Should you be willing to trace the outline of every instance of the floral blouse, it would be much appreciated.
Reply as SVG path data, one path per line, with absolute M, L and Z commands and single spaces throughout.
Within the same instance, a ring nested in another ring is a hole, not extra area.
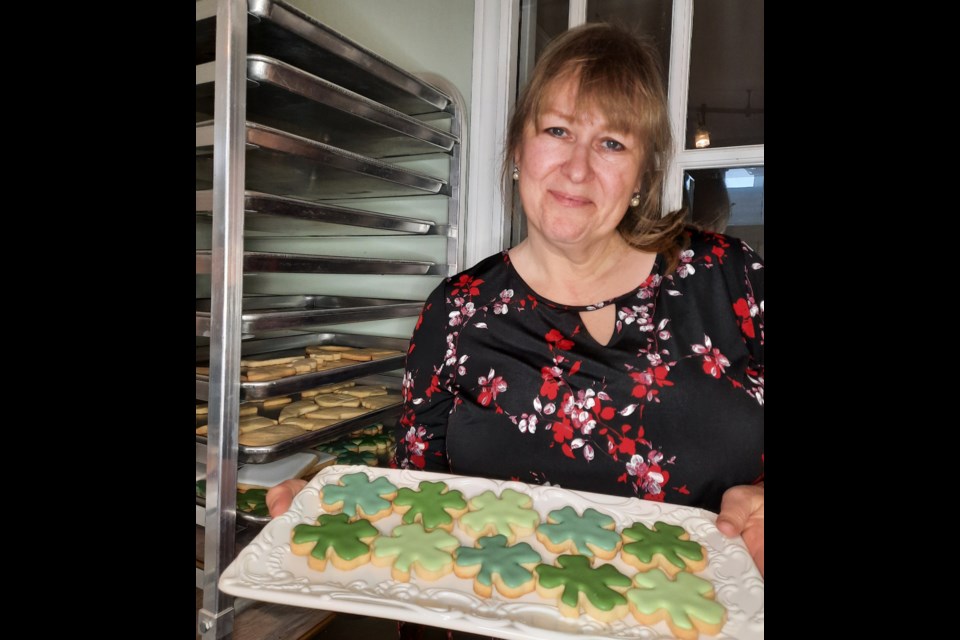
M 732 486 L 763 480 L 764 260 L 743 242 L 725 235 L 686 229 L 691 241 L 674 273 L 663 274 L 664 258 L 658 255 L 651 273 L 637 288 L 614 299 L 583 307 L 556 304 L 532 291 L 513 268 L 507 251 L 497 254 L 444 281 L 428 296 L 414 331 L 407 356 L 394 466 L 504 479 L 697 506 L 718 512 L 723 491 Z M 618 310 L 614 333 L 607 345 L 597 343 L 583 326 L 579 313 L 611 304 Z

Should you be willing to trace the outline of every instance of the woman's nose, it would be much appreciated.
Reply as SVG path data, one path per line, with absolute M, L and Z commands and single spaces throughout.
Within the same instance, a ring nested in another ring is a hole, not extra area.
M 590 150 L 587 144 L 577 142 L 571 145 L 568 152 L 568 156 L 564 164 L 564 173 L 572 182 L 580 182 L 588 178 L 592 170 L 590 164 Z

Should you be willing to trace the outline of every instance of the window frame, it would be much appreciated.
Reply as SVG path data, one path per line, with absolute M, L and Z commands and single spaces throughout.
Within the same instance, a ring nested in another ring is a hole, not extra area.
M 682 206 L 682 181 L 684 171 L 692 169 L 727 168 L 764 165 L 764 145 L 754 145 L 693 149 L 685 148 L 692 35 L 694 6 L 694 0 L 673 0 L 670 51 L 670 67 L 668 73 L 668 101 L 674 145 L 673 161 L 665 177 L 663 195 L 663 207 L 665 212 L 677 210 Z M 568 19 L 568 29 L 586 23 L 587 0 L 569 0 Z

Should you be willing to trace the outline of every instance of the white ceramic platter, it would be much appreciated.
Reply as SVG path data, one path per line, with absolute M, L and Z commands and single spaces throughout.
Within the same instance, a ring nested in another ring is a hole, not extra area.
M 590 638 L 658 639 L 674 637 L 664 621 L 651 626 L 638 623 L 631 614 L 613 623 L 600 622 L 585 614 L 577 618 L 564 617 L 554 602 L 534 592 L 509 600 L 495 590 L 489 599 L 476 595 L 471 581 L 451 574 L 434 581 L 421 580 L 414 571 L 409 582 L 394 581 L 389 567 L 377 567 L 371 563 L 343 572 L 328 562 L 323 572 L 309 568 L 306 557 L 292 554 L 289 535 L 294 526 L 303 523 L 314 524 L 322 511 L 318 490 L 325 484 L 337 484 L 342 475 L 361 472 L 373 479 L 383 476 L 398 487 L 418 488 L 420 481 L 442 481 L 469 499 L 491 489 L 498 495 L 507 487 L 530 495 L 544 523 L 549 512 L 570 505 L 580 513 L 589 506 L 615 518 L 617 532 L 639 521 L 649 526 L 658 521 L 681 526 L 708 551 L 708 566 L 696 575 L 714 583 L 716 601 L 726 607 L 728 619 L 719 635 L 700 638 L 758 640 L 764 637 L 764 582 L 740 538 L 727 539 L 715 527 L 716 514 L 704 510 L 636 499 L 572 491 L 554 487 L 425 472 L 342 465 L 329 467 L 320 472 L 295 499 L 289 512 L 270 521 L 221 576 L 220 589 L 230 595 L 275 603 L 408 621 L 506 639 L 584 640 Z M 544 548 L 534 534 L 520 539 L 541 553 L 544 563 L 552 563 L 557 556 Z M 388 534 L 400 523 L 400 515 L 394 514 L 372 523 L 382 534 Z M 638 572 L 622 561 L 619 554 L 609 562 L 630 577 Z M 464 546 L 474 546 L 473 541 L 457 525 L 452 532 Z

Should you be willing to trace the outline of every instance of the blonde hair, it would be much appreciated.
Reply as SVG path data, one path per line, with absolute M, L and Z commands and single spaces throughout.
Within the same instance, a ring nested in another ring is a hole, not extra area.
M 633 134 L 641 144 L 641 179 L 640 206 L 629 207 L 617 230 L 631 245 L 643 250 L 665 253 L 669 268 L 664 274 L 674 271 L 679 252 L 678 238 L 684 226 L 683 209 L 661 216 L 661 195 L 665 175 L 672 157 L 672 141 L 667 100 L 658 52 L 652 44 L 612 25 L 601 23 L 590 23 L 566 31 L 548 44 L 537 63 L 529 81 L 518 100 L 508 127 L 503 170 L 505 176 L 522 145 L 525 126 L 536 124 L 545 107 L 544 100 L 556 86 L 572 77 L 578 81 L 576 109 L 595 108 L 603 113 L 611 127 Z

